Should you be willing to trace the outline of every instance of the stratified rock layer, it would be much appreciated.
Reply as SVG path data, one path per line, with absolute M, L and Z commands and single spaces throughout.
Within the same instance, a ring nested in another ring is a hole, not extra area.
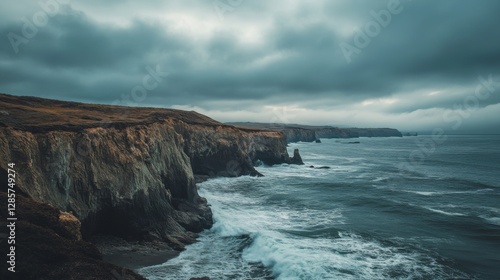
M 73 212 L 83 223 L 83 234 L 100 233 L 117 234 L 135 238 L 159 238 L 173 242 L 187 243 L 192 237 L 186 230 L 199 231 L 212 225 L 210 211 L 198 195 L 188 157 L 183 151 L 182 139 L 169 124 L 155 123 L 148 125 L 138 125 L 121 128 L 88 128 L 80 132 L 52 131 L 44 133 L 35 133 L 9 128 L 0 128 L 0 153 L 7 162 L 14 162 L 18 171 L 18 185 L 21 190 L 37 201 L 48 203 L 61 210 Z M 185 204 L 190 205 L 189 212 L 184 212 L 178 206 Z
M 177 248 L 194 241 L 195 233 L 211 226 L 212 222 L 211 212 L 204 199 L 198 195 L 193 175 L 221 176 L 260 175 L 253 167 L 253 163 L 259 160 L 267 164 L 292 163 L 286 149 L 286 138 L 282 132 L 264 131 L 256 129 L 242 129 L 220 123 L 195 112 L 149 108 L 137 108 L 97 105 L 58 101 L 31 97 L 17 97 L 0 94 L 0 156 L 5 164 L 11 162 L 16 163 L 19 190 L 37 201 L 47 203 L 62 211 L 71 212 L 82 222 L 83 237 L 98 233 L 116 235 L 127 238 L 147 240 L 165 240 Z

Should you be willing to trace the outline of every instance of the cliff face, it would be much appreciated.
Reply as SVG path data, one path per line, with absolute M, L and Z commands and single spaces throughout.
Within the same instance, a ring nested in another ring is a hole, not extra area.
M 317 137 L 317 136 L 314 130 L 301 128 L 287 127 L 286 126 L 283 130 L 284 134 L 285 132 L 286 138 L 288 143 L 301 142 L 312 142 L 316 141 Z
M 256 160 L 260 160 L 269 165 L 284 163 L 290 163 L 290 159 L 286 149 L 286 142 L 284 134 L 280 132 L 243 129 L 239 129 L 235 127 L 221 124 L 214 126 L 188 125 L 182 122 L 173 125 L 176 130 L 182 135 L 185 141 L 184 150 L 191 160 L 193 170 L 196 175 L 219 176 L 224 176 L 233 177 L 243 175 L 259 175 L 253 166 Z
M 350 130 L 359 135 L 359 137 L 402 137 L 402 133 L 396 129 L 386 128 L 351 128 Z
M 317 137 L 320 138 L 358 138 L 359 134 L 354 131 L 350 129 L 339 128 L 333 127 L 326 127 L 324 128 L 320 128 L 314 129 Z
M 397 129 L 385 128 L 348 128 L 326 127 L 320 127 L 308 126 L 305 128 L 296 128 L 292 130 L 301 130 L 300 133 L 287 133 L 287 142 L 296 142 L 301 141 L 306 142 L 310 142 L 315 141 L 310 139 L 329 138 L 348 138 L 371 137 L 402 137 L 402 134 Z M 289 128 L 285 128 L 285 131 L 290 130 Z
M 251 130 L 262 130 L 269 131 L 282 132 L 285 136 L 287 143 L 302 142 L 313 142 L 317 139 L 315 133 L 315 131 L 306 127 L 302 127 L 299 125 L 289 125 L 281 124 L 263 123 L 241 122 L 237 122 L 233 123 L 228 123 L 242 129 Z
M 285 133 L 288 143 L 301 142 L 313 142 L 320 138 L 348 138 L 371 137 L 402 137 L 402 134 L 397 129 L 385 128 L 341 128 L 329 126 L 314 126 L 294 124 L 278 124 L 256 123 L 247 122 L 245 123 L 231 123 L 239 127 L 243 127 L 257 129 L 265 129 L 271 131 L 281 131 Z
M 198 195 L 193 174 L 216 176 L 260 175 L 253 167 L 253 162 L 261 160 L 268 164 L 291 162 L 287 152 L 285 136 L 281 132 L 241 129 L 219 123 L 205 116 L 193 112 L 148 108 L 132 108 L 85 104 L 26 97 L 16 97 L 0 94 L 0 156 L 5 164 L 15 162 L 18 173 L 17 188 L 36 201 L 47 203 L 63 211 L 70 211 L 81 220 L 84 236 L 101 233 L 140 239 L 161 239 L 179 247 L 194 240 L 194 234 L 212 225 L 212 216 L 205 200 Z
M 89 128 L 79 133 L 74 132 L 56 131 L 35 134 L 10 128 L 0 128 L 0 155 L 7 162 L 14 162 L 19 173 L 18 187 L 35 200 L 45 202 L 65 211 L 71 211 L 82 221 L 84 233 L 93 233 L 126 234 L 132 237 L 154 237 L 176 242 L 186 242 L 191 237 L 186 230 L 199 231 L 211 225 L 210 212 L 197 193 L 193 175 L 187 155 L 183 152 L 182 139 L 173 128 L 164 123 L 129 127 L 123 129 L 107 128 Z M 180 206 L 185 204 L 190 205 L 190 211 L 184 212 Z

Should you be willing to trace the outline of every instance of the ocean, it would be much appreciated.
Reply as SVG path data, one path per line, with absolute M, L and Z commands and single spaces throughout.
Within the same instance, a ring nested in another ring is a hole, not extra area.
M 261 166 L 256 168 L 266 177 L 215 178 L 198 185 L 200 194 L 206 197 L 213 211 L 215 223 L 213 228 L 202 233 L 197 243 L 190 245 L 177 257 L 164 264 L 139 269 L 139 273 L 150 279 L 188 279 L 192 277 L 208 276 L 212 279 L 293 279 L 315 280 L 334 279 L 500 279 L 500 136 L 448 136 L 444 142 L 429 147 L 421 143 L 431 143 L 431 136 L 397 138 L 359 138 L 360 144 L 347 144 L 351 139 L 322 139 L 322 143 L 294 143 L 289 145 L 289 152 L 293 155 L 293 149 L 298 148 L 306 165 Z M 312 169 L 309 165 L 330 167 L 330 169 Z

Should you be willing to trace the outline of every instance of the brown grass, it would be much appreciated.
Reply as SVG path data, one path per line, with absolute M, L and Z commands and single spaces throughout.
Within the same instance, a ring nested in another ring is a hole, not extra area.
M 107 105 L 88 104 L 75 102 L 69 102 L 33 97 L 20 97 L 4 94 L 0 94 L 0 126 L 14 127 L 14 128 L 36 132 L 44 132 L 52 130 L 60 130 L 75 131 L 92 127 L 122 127 L 143 124 L 147 124 L 172 119 L 182 121 L 189 124 L 194 124 L 212 126 L 229 126 L 216 121 L 208 117 L 193 111 L 186 111 L 170 109 L 138 107 L 113 106 Z

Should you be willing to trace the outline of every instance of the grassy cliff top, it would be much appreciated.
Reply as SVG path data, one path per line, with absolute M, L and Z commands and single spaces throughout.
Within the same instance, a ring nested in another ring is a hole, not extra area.
M 90 104 L 55 100 L 36 97 L 22 97 L 4 94 L 0 94 L 0 126 L 8 127 L 35 132 L 44 132 L 53 130 L 76 131 L 87 128 L 94 127 L 123 127 L 144 124 L 150 124 L 168 119 L 179 120 L 189 124 L 212 126 L 231 126 L 216 121 L 206 116 L 193 111 L 186 111 L 171 109 L 157 108 L 135 107 Z

